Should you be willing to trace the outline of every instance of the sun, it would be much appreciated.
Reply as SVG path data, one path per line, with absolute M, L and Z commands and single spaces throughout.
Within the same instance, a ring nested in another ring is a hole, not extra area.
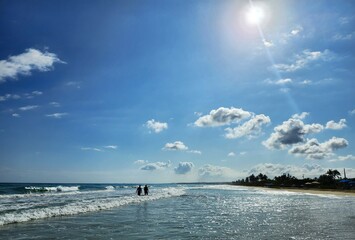
M 246 14 L 246 18 L 247 20 L 250 24 L 259 25 L 262 21 L 264 19 L 265 13 L 264 15 L 264 11 L 261 7 L 255 6 L 251 6 L 248 10 Z

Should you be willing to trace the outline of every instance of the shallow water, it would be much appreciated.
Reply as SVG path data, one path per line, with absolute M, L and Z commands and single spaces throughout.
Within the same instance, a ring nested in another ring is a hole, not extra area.
M 17 206 L 18 210 L 11 210 L 13 214 L 23 217 L 24 212 L 31 213 L 38 211 L 50 212 L 58 205 L 65 209 L 70 209 L 74 206 L 79 206 L 88 211 L 74 211 L 73 215 L 59 215 L 29 220 L 19 223 L 11 223 L 0 226 L 0 239 L 157 239 L 354 239 L 355 233 L 355 198 L 334 196 L 330 195 L 294 193 L 281 191 L 267 191 L 256 189 L 222 185 L 158 185 L 151 187 L 151 197 L 135 197 L 133 188 L 119 188 L 115 186 L 114 190 L 88 190 L 79 193 L 75 191 L 35 194 L 29 197 L 31 201 L 25 196 L 17 197 L 13 209 Z M 104 202 L 109 203 L 109 207 L 98 209 L 93 207 Z M 4 206 L 0 212 L 0 219 L 4 218 Z M 44 205 L 38 204 L 45 198 Z M 7 199 L 3 195 L 0 201 Z M 92 207 L 83 208 L 85 204 Z M 27 206 L 33 200 L 32 206 Z

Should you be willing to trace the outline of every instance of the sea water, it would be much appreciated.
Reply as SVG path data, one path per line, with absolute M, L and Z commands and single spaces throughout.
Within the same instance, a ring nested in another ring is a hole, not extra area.
M 227 185 L 197 184 L 160 184 L 150 185 L 150 192 L 148 196 L 137 196 L 135 192 L 136 184 L 0 184 L 0 239 L 355 239 L 355 197 L 318 194 L 296 193 Z

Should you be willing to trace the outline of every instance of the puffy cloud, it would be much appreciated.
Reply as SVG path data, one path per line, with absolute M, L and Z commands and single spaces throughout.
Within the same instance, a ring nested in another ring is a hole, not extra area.
M 59 59 L 56 54 L 45 51 L 46 52 L 42 52 L 36 49 L 30 48 L 23 53 L 15 56 L 11 56 L 6 60 L 0 60 L 0 82 L 5 82 L 7 78 L 15 78 L 19 75 L 30 75 L 32 70 L 45 71 L 50 71 L 53 67 L 54 63 L 65 63 Z
M 179 162 L 178 166 L 175 168 L 174 169 L 175 173 L 178 174 L 186 174 L 192 170 L 194 168 L 194 164 L 191 162 Z
M 270 149 L 283 149 L 288 146 L 291 145 L 304 142 L 305 140 L 304 135 L 312 133 L 317 133 L 321 132 L 324 128 L 321 124 L 304 124 L 299 117 L 303 117 L 301 113 L 301 115 L 295 116 L 299 118 L 291 118 L 284 122 L 280 125 L 275 127 L 274 131 L 267 140 L 263 142 L 263 145 Z
M 67 113 L 52 113 L 54 114 L 49 114 L 45 115 L 46 117 L 59 119 L 69 114 Z
M 225 137 L 229 139 L 239 138 L 245 136 L 252 137 L 257 135 L 261 132 L 262 126 L 263 125 L 270 123 L 271 121 L 269 117 L 264 115 L 265 114 L 259 114 L 261 115 L 256 115 L 254 116 L 249 120 L 245 122 L 241 125 L 234 128 L 226 128 L 225 130 L 226 132 Z
M 302 119 L 306 118 L 309 114 L 308 112 L 303 112 L 300 114 L 296 114 L 292 115 L 292 118 L 297 119 Z
M 158 133 L 166 129 L 168 129 L 168 124 L 166 123 L 156 121 L 153 119 L 149 120 L 148 120 L 145 125 L 148 129 L 152 130 L 156 133 Z
M 175 141 L 174 143 L 166 143 L 163 149 L 164 150 L 180 151 L 184 151 L 188 150 L 188 148 L 183 142 L 179 141 Z
M 333 155 L 333 151 L 348 146 L 348 141 L 346 140 L 347 139 L 334 137 L 323 143 L 319 143 L 317 139 L 311 139 L 307 140 L 307 142 L 303 144 L 295 146 L 289 150 L 289 153 L 292 154 L 304 156 L 308 159 L 323 159 L 329 157 Z
M 168 162 L 160 162 L 148 163 L 140 168 L 142 170 L 149 171 L 162 170 L 167 168 L 170 167 L 171 164 L 169 160 Z
M 228 181 L 235 180 L 237 177 L 241 175 L 240 173 L 230 168 L 226 167 L 216 166 L 208 164 L 200 168 L 199 168 L 198 172 L 200 180 L 201 181 Z
M 211 111 L 210 114 L 202 116 L 194 122 L 195 126 L 202 127 L 213 127 L 241 123 L 243 120 L 244 122 L 233 128 L 225 128 L 226 133 L 224 136 L 229 139 L 238 138 L 246 136 L 251 138 L 257 136 L 261 131 L 262 125 L 264 125 L 271 122 L 270 118 L 264 114 L 256 115 L 254 113 L 246 111 L 240 108 L 233 108 L 235 107 L 227 108 L 222 107 Z
M 320 51 L 314 51 L 304 50 L 301 55 L 296 55 L 295 59 L 296 58 L 294 63 L 288 64 L 274 64 L 273 66 L 276 70 L 284 72 L 293 72 L 297 70 L 302 69 L 306 67 L 312 62 L 320 60 L 324 61 L 328 61 L 332 59 L 334 54 L 329 51 L 327 49 L 322 52 Z
M 237 155 L 233 152 L 229 152 L 231 153 L 228 153 L 228 157 L 233 157 Z
M 337 158 L 329 160 L 329 162 L 334 162 L 347 161 L 351 161 L 355 160 L 355 156 L 351 155 L 346 155 L 348 156 L 338 156 Z
M 340 121 L 338 123 L 332 120 L 327 122 L 326 125 L 326 127 L 327 129 L 340 130 L 348 126 L 346 124 L 346 119 L 340 119 Z
M 280 164 L 264 163 L 263 163 L 261 164 L 256 165 L 249 170 L 248 174 L 253 174 L 255 175 L 261 173 L 265 174 L 270 178 L 274 178 L 275 176 L 279 176 L 283 174 L 289 174 L 298 178 L 302 178 L 303 176 L 306 178 L 313 178 L 325 173 L 328 170 L 316 164 L 306 164 L 302 166 L 286 165 Z
M 240 108 L 233 108 L 235 107 L 228 108 L 220 107 L 219 109 L 213 110 L 207 115 L 202 116 L 195 121 L 195 126 L 200 127 L 212 127 L 228 125 L 232 123 L 240 122 L 242 120 L 250 117 L 251 113 Z
M 39 107 L 38 105 L 27 105 L 29 106 L 20 107 L 19 110 L 23 111 L 27 111 L 35 109 Z
M 147 164 L 149 162 L 145 160 L 137 160 L 133 163 L 141 165 L 143 164 Z

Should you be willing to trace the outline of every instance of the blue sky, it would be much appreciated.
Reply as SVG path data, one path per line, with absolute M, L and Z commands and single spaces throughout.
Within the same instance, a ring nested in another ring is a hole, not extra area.
M 355 96 L 354 92 L 355 4 L 350 1 L 135 1 L 8 1 L 0 0 L 0 181 L 33 182 L 173 182 L 200 181 L 230 181 L 255 173 L 263 172 L 272 177 L 286 172 L 299 177 L 313 177 L 325 173 L 329 169 L 347 169 L 348 176 L 355 177 Z

